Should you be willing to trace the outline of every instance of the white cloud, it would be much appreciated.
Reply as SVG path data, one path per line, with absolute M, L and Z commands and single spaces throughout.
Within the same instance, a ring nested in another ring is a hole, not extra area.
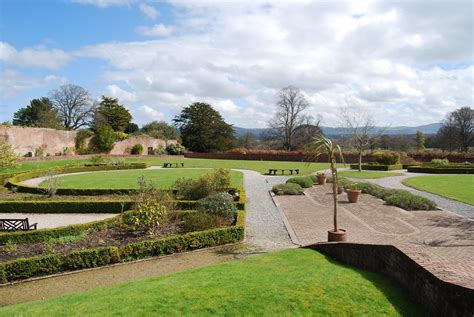
M 49 75 L 42 77 L 33 76 L 21 73 L 15 70 L 7 69 L 7 70 L 0 72 L 0 96 L 14 96 L 20 92 L 29 90 L 37 88 L 49 88 L 59 85 L 63 85 L 67 83 L 67 79 L 61 76 Z
M 147 105 L 143 105 L 132 111 L 132 114 L 135 120 L 139 122 L 149 122 L 157 120 L 159 120 L 158 121 L 166 119 L 163 113 L 157 110 L 152 107 Z
M 149 27 L 145 26 L 141 26 L 137 28 L 137 32 L 142 35 L 155 37 L 158 36 L 168 36 L 172 34 L 174 30 L 175 29 L 171 26 L 167 26 L 161 23 Z
M 5 42 L 0 42 L 0 61 L 1 61 L 9 65 L 14 65 L 24 67 L 33 67 L 55 69 L 62 67 L 72 59 L 71 55 L 61 50 L 57 49 L 49 50 L 42 46 L 24 49 L 19 51 L 9 44 Z
M 89 4 L 104 8 L 111 6 L 128 6 L 130 5 L 132 1 L 128 0 L 72 0 L 72 2 L 74 2 L 84 4 Z
M 152 19 L 155 19 L 160 13 L 156 8 L 150 5 L 143 3 L 142 2 L 139 6 L 140 11 L 146 15 L 148 17 Z
M 107 93 L 107 95 L 117 98 L 122 102 L 126 103 L 129 102 L 134 102 L 137 100 L 136 93 L 127 91 L 123 89 L 116 85 L 109 85 L 106 87 Z

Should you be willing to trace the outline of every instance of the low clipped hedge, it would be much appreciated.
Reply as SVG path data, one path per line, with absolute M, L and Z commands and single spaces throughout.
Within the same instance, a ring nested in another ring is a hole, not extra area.
M 437 174 L 474 174 L 474 164 L 466 164 L 440 165 L 422 164 L 424 165 L 410 166 L 407 167 L 408 172 L 426 173 Z
M 286 183 L 294 183 L 299 185 L 303 188 L 311 188 L 313 185 L 313 179 L 309 176 L 302 176 L 300 177 L 294 177 L 287 180 Z
M 7 262 L 0 263 L 0 283 L 4 283 L 62 272 L 95 267 L 143 258 L 170 254 L 242 241 L 244 238 L 245 211 L 239 211 L 236 218 L 236 222 L 233 226 L 202 231 L 173 236 L 161 239 L 132 243 L 118 247 L 112 246 L 87 249 L 72 252 L 66 255 L 51 255 L 19 259 Z
M 284 184 L 280 184 L 273 186 L 272 191 L 275 195 L 302 195 L 304 194 L 304 190 L 299 184 L 293 183 L 288 183 Z
M 401 164 L 388 165 L 376 164 L 361 164 L 362 170 L 371 170 L 382 171 L 399 170 L 403 168 L 403 165 Z M 350 168 L 353 169 L 358 169 L 360 165 L 356 164 L 350 164 Z

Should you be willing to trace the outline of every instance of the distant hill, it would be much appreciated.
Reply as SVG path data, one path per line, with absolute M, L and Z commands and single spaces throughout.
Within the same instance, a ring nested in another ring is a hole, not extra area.
M 434 134 L 438 131 L 441 126 L 441 123 L 434 123 L 430 124 L 411 127 L 407 126 L 387 127 L 377 127 L 376 130 L 384 130 L 383 134 L 392 135 L 415 135 L 417 131 L 421 131 L 426 134 Z M 262 136 L 265 132 L 269 130 L 268 128 L 248 128 L 234 127 L 235 133 L 239 137 L 247 133 L 252 133 L 258 138 Z M 337 136 L 341 135 L 348 134 L 348 129 L 340 128 L 326 127 L 322 127 L 322 131 L 329 136 Z

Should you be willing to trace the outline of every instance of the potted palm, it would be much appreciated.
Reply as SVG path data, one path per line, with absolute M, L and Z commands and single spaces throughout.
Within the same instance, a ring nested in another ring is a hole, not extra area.
M 340 156 L 343 162 L 343 157 L 341 149 L 339 145 L 333 145 L 332 141 L 322 135 L 317 135 L 309 145 L 308 149 L 311 153 L 311 159 L 317 159 L 322 154 L 326 153 L 327 154 L 332 176 L 332 185 L 333 189 L 332 193 L 333 197 L 334 213 L 333 222 L 335 227 L 331 230 L 328 230 L 328 242 L 342 241 L 346 241 L 346 230 L 338 227 L 338 198 L 337 193 L 338 191 L 336 159 L 336 153 Z

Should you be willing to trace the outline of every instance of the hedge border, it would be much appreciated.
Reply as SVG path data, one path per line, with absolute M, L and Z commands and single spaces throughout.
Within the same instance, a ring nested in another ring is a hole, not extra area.
M 469 168 L 453 167 L 441 167 L 427 166 L 420 165 L 416 166 L 408 166 L 407 169 L 408 172 L 424 173 L 433 174 L 474 174 L 474 167 Z
M 372 164 L 362 164 L 362 170 L 371 170 L 382 171 L 399 170 L 403 168 L 403 165 L 401 164 L 386 165 Z M 358 169 L 360 165 L 356 164 L 350 164 L 350 168 L 353 169 Z
M 189 233 L 169 237 L 161 239 L 131 243 L 127 245 L 118 247 L 112 246 L 87 249 L 72 252 L 66 255 L 51 255 L 19 259 L 7 262 L 0 263 L 0 283 L 5 283 L 25 279 L 68 271 L 97 267 L 120 262 L 125 262 L 142 258 L 171 254 L 209 247 L 239 242 L 243 240 L 245 235 L 245 211 L 238 211 L 235 225 L 227 227 Z

